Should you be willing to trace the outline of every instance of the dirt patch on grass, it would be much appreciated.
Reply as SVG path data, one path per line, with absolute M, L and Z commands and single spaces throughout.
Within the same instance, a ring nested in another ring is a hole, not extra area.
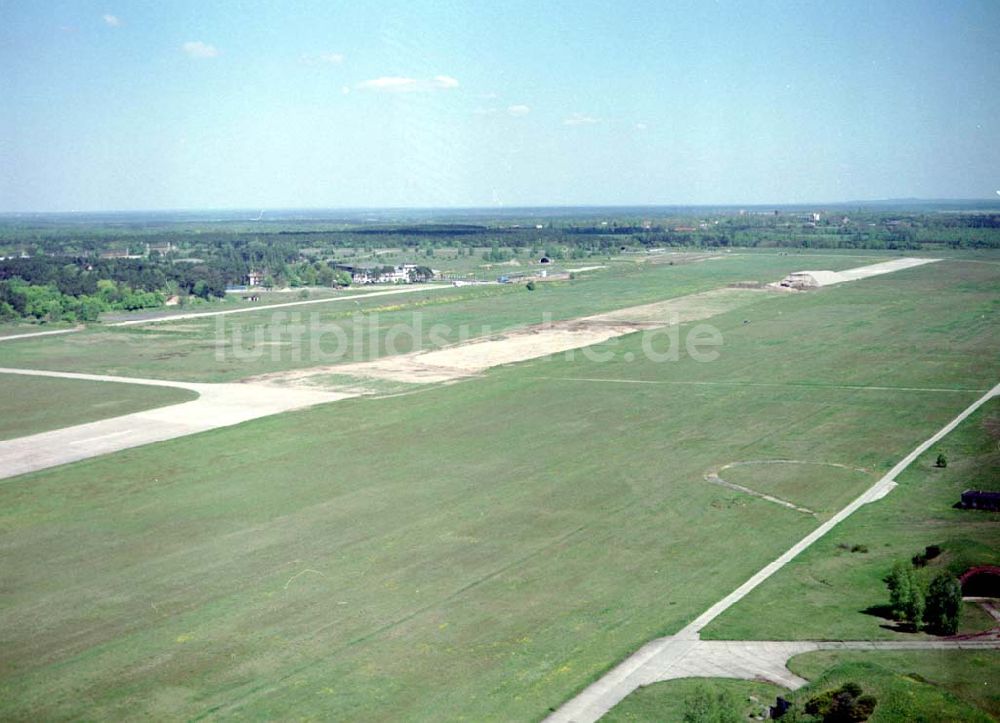
M 819 473 L 816 468 L 829 468 L 868 475 L 870 470 L 838 463 L 787 459 L 755 460 L 733 462 L 707 471 L 704 476 L 705 481 L 759 498 L 778 505 L 809 515 L 818 516 L 822 510 L 831 507 L 829 496 L 830 477 Z M 733 480 L 735 470 L 757 468 L 759 472 L 744 484 Z M 802 495 L 811 500 L 808 507 L 800 504 Z M 797 466 L 802 470 L 793 474 L 791 480 L 788 473 Z
M 258 383 L 284 384 L 297 383 L 309 384 L 308 378 L 321 374 L 337 374 L 410 383 L 439 383 L 479 374 L 493 367 L 540 358 L 601 343 L 610 339 L 641 331 L 705 319 L 750 303 L 760 298 L 766 291 L 742 289 L 720 289 L 577 319 L 536 325 L 510 331 L 501 335 L 434 350 L 392 356 L 367 362 L 345 364 L 270 374 L 246 380 Z

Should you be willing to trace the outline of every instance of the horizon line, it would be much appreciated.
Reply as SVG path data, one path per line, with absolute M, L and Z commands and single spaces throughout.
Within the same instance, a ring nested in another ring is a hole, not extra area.
M 936 198 L 901 197 L 895 198 L 855 199 L 832 201 L 814 201 L 687 203 L 584 204 L 474 205 L 437 206 L 431 205 L 341 206 L 287 206 L 263 207 L 259 205 L 207 207 L 174 207 L 130 209 L 13 210 L 0 210 L 0 216 L 40 215 L 153 214 L 224 212 L 228 213 L 245 212 L 335 212 L 418 211 L 446 211 L 450 212 L 473 211 L 557 210 L 592 209 L 738 209 L 747 208 L 832 207 L 901 204 L 909 205 L 928 204 L 953 205 L 967 203 L 1000 205 L 1000 198 L 984 197 L 954 197 Z M 252 221 L 265 219 L 246 219 Z

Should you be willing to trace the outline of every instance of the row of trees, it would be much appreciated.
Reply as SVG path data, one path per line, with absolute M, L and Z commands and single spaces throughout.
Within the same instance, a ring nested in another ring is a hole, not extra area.
M 277 273 L 281 265 L 294 263 L 314 249 L 322 259 L 339 249 L 404 247 L 425 250 L 437 247 L 485 248 L 519 248 L 557 245 L 594 250 L 610 248 L 623 242 L 642 245 L 795 246 L 873 248 L 907 248 L 924 243 L 974 247 L 1000 247 L 1000 215 L 993 209 L 971 210 L 951 209 L 946 213 L 918 209 L 842 207 L 822 210 L 817 221 L 804 210 L 780 209 L 772 213 L 674 209 L 619 210 L 612 215 L 598 210 L 512 217 L 508 214 L 480 215 L 481 223 L 468 223 L 457 217 L 452 221 L 403 224 L 368 224 L 357 218 L 288 218 L 257 224 L 246 219 L 148 218 L 65 222 L 57 217 L 0 221 L 0 256 L 24 251 L 33 256 L 50 255 L 94 257 L 110 249 L 144 252 L 147 244 L 154 249 L 168 249 L 167 256 L 201 258 L 215 267 L 232 283 L 252 269 L 267 268 Z
M 28 318 L 46 322 L 67 321 L 94 321 L 103 310 L 134 310 L 161 306 L 165 300 L 163 294 L 156 292 L 135 291 L 118 285 L 109 280 L 102 280 L 96 294 L 73 296 L 61 293 L 55 285 L 32 285 L 18 278 L 0 281 L 0 320 L 7 321 Z
M 225 294 L 226 280 L 220 270 L 206 263 L 176 263 L 154 259 L 99 259 L 42 256 L 31 258 L 15 258 L 0 261 L 0 281 L 20 279 L 34 286 L 52 286 L 62 294 L 75 297 L 100 294 L 102 282 L 111 282 L 119 288 L 138 292 L 183 293 L 205 296 L 221 296 Z M 202 293 L 195 292 L 196 286 Z

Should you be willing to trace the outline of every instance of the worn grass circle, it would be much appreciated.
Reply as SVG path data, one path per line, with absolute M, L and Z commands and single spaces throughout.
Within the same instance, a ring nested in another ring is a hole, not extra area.
M 726 482 L 781 501 L 800 510 L 823 516 L 834 512 L 844 506 L 872 483 L 874 475 L 871 471 L 837 463 L 802 460 L 779 460 L 753 460 L 734 462 L 712 471 L 717 478 Z

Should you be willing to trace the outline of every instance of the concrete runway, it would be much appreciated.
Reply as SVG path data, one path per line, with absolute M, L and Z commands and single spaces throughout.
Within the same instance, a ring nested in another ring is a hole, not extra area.
M 183 388 L 200 394 L 196 400 L 13 439 L 0 442 L 0 479 L 11 477 L 146 444 L 193 434 L 283 412 L 340 400 L 356 395 L 344 393 L 281 388 L 250 384 L 206 384 L 115 376 L 0 368 L 0 373 Z

